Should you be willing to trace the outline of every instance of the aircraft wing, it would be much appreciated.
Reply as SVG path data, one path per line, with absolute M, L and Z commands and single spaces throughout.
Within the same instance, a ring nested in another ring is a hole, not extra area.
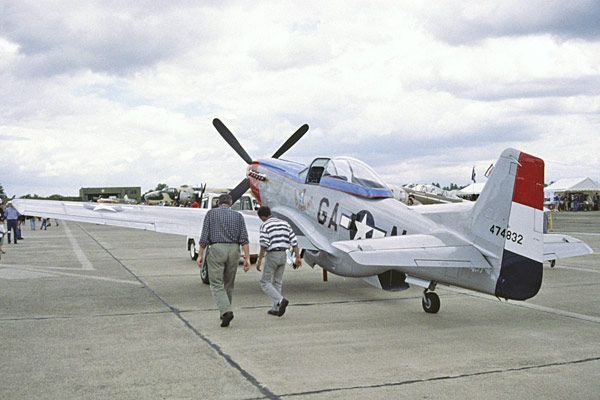
M 168 207 L 137 205 L 111 204 L 22 199 L 14 199 L 11 204 L 23 215 L 33 216 L 114 226 L 188 236 L 199 236 L 203 225 L 204 217 L 208 210 L 196 208 Z M 249 235 L 250 242 L 258 242 L 258 236 L 260 221 L 256 215 L 243 214 Z
M 482 255 L 480 251 L 470 244 L 462 242 L 453 236 L 441 234 L 439 236 L 431 235 L 414 235 L 396 236 L 374 239 L 367 239 L 355 241 L 339 241 L 331 244 L 336 248 L 351 257 L 356 263 L 367 266 L 411 267 L 424 268 L 475 268 L 488 269 L 492 267 Z
M 584 242 L 570 236 L 561 234 L 544 234 L 544 261 L 547 261 L 584 255 L 592 254 L 593 250 Z

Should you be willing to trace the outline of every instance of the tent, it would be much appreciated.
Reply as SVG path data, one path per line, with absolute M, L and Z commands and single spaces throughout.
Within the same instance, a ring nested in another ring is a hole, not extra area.
M 547 187 L 543 190 L 548 193 L 565 192 L 569 192 L 600 191 L 600 184 L 599 184 L 590 178 L 563 178 L 565 179 L 560 179 Z
M 600 184 L 599 184 L 590 178 L 563 178 L 544 188 L 545 205 L 552 209 L 556 207 L 560 210 L 565 209 L 570 210 L 572 206 L 569 194 L 578 193 L 584 195 L 578 201 L 578 210 L 590 210 L 595 208 L 592 201 L 593 195 L 596 193 L 600 193 Z M 567 194 L 566 200 L 561 198 L 559 203 L 555 198 L 555 193 Z
M 478 183 L 474 183 L 469 185 L 464 188 L 463 188 L 456 192 L 456 195 L 460 196 L 479 195 L 480 195 L 485 185 L 485 182 L 482 182 Z

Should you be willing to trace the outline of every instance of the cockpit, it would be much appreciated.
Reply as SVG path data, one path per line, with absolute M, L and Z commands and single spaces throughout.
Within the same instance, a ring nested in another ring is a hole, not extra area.
M 359 160 L 348 157 L 337 157 L 332 159 L 326 158 L 318 158 L 314 160 L 310 167 L 301 172 L 300 178 L 305 180 L 306 184 L 315 184 L 366 197 L 394 197 L 389 188 L 371 167 Z

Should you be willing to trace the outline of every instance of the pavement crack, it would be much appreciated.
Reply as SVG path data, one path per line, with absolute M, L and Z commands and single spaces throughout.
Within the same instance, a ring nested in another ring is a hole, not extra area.
M 220 356 L 233 368 L 239 372 L 248 382 L 258 389 L 260 393 L 264 395 L 264 398 L 275 400 L 280 398 L 261 383 L 252 375 L 231 358 L 232 357 L 223 351 L 219 345 L 212 341 L 193 326 L 188 320 L 184 318 L 179 310 L 171 305 L 152 289 L 137 275 L 129 268 L 109 250 L 105 247 L 92 235 L 82 226 L 78 224 L 79 228 L 89 236 L 94 241 L 124 269 L 134 278 L 138 281 L 161 303 L 200 339 L 210 347 Z
M 407 380 L 403 381 L 368 385 L 362 385 L 324 389 L 309 391 L 288 393 L 279 395 L 282 398 L 303 396 L 327 393 L 335 392 L 359 390 L 382 388 L 408 385 L 440 381 L 446 381 L 474 377 L 523 371 L 571 365 L 600 361 L 600 357 L 592 357 L 583 359 L 534 365 L 510 368 L 498 369 L 453 375 L 436 376 L 429 378 Z

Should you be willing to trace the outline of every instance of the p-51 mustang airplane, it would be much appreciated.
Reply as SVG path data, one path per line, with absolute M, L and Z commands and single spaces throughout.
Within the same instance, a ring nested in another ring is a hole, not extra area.
M 478 201 L 417 207 L 409 207 L 393 199 L 393 193 L 369 166 L 353 158 L 316 158 L 309 166 L 273 158 L 253 161 L 222 122 L 216 119 L 212 122 L 221 135 L 248 164 L 247 177 L 231 192 L 234 198 L 250 188 L 260 204 L 269 206 L 274 214 L 291 223 L 299 239 L 299 246 L 305 250 L 304 259 L 311 266 L 317 265 L 334 274 L 349 277 L 361 277 L 376 287 L 392 291 L 405 290 L 412 284 L 424 288 L 422 303 L 425 312 L 436 313 L 440 307 L 440 299 L 434 291 L 438 284 L 457 286 L 507 299 L 524 300 L 536 295 L 541 286 L 543 261 L 593 253 L 587 244 L 566 235 L 543 233 L 543 209 L 544 163 L 541 159 L 513 149 L 507 149 L 501 155 Z
M 543 234 L 543 196 L 544 162 L 540 159 L 513 149 L 504 150 L 478 202 L 435 205 L 424 207 L 409 207 L 395 200 L 390 190 L 369 166 L 352 158 L 317 158 L 308 166 L 278 159 L 305 134 L 309 126 L 303 125 L 268 159 L 254 161 L 220 120 L 216 119 L 212 122 L 221 135 L 248 164 L 247 177 L 231 193 L 235 202 L 249 187 L 260 204 L 269 206 L 274 214 L 290 222 L 296 232 L 307 263 L 312 266 L 317 265 L 334 274 L 350 277 L 361 277 L 374 286 L 391 291 L 405 290 L 412 284 L 424 288 L 422 304 L 426 312 L 437 313 L 441 303 L 434 290 L 438 284 L 457 286 L 507 299 L 523 300 L 535 296 L 541 285 L 543 261 L 588 254 L 592 252 L 587 244 L 566 235 Z M 200 231 L 206 210 L 198 209 L 100 204 L 17 199 L 12 203 L 22 214 L 150 230 L 167 233 L 194 236 Z M 257 233 L 260 222 L 255 216 L 245 215 L 251 242 Z

